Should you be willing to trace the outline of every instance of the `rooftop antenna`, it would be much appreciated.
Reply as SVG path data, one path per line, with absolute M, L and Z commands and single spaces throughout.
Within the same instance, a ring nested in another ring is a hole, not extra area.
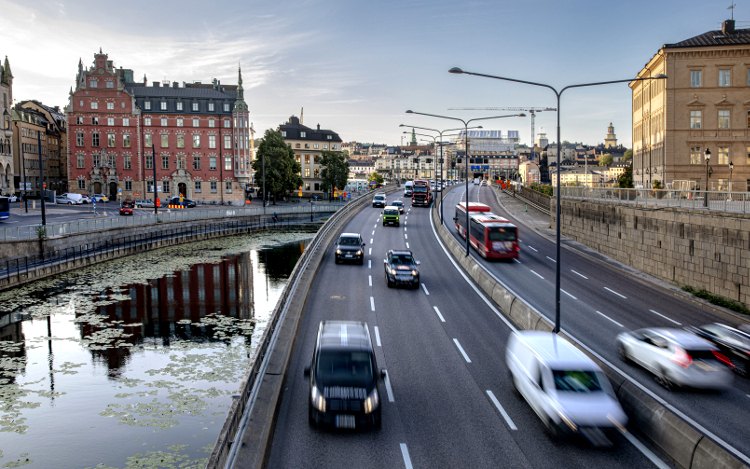
M 733 22 L 734 18 L 733 15 L 736 4 L 732 2 L 728 8 L 730 11 L 731 9 L 731 18 L 730 18 Z

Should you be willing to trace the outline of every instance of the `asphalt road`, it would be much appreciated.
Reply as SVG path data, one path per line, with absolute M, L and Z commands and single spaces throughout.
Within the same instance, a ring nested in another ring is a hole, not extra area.
M 503 358 L 506 341 L 511 329 L 496 310 L 471 286 L 440 245 L 430 223 L 428 208 L 410 208 L 409 203 L 401 227 L 383 227 L 379 222 L 380 209 L 364 209 L 342 231 L 361 232 L 367 244 L 365 265 L 335 265 L 331 246 L 311 287 L 286 379 L 268 463 L 271 468 L 355 468 L 552 467 L 648 467 L 654 464 L 622 434 L 611 448 L 594 448 L 582 441 L 554 441 L 547 436 L 541 422 L 526 403 L 513 392 Z M 302 372 L 311 359 L 318 323 L 325 319 L 366 320 L 376 345 L 378 365 L 388 370 L 388 378 L 380 387 L 384 426 L 380 431 L 340 432 L 310 428 L 307 417 L 308 383 Z M 386 250 L 392 248 L 410 248 L 420 262 L 422 288 L 415 290 L 386 288 L 382 263 Z

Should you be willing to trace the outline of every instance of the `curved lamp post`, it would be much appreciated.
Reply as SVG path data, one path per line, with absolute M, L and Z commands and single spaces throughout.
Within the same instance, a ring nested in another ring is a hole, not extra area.
M 667 79 L 666 75 L 662 74 L 652 77 L 643 77 L 568 85 L 562 88 L 558 91 L 555 87 L 547 84 L 512 78 L 465 71 L 458 67 L 454 67 L 449 70 L 449 73 L 470 75 L 532 85 L 549 89 L 555 93 L 557 101 L 557 148 L 556 183 L 557 187 L 556 194 L 556 283 L 555 310 L 555 325 L 553 331 L 556 333 L 560 331 L 560 259 L 561 250 L 560 229 L 561 200 L 560 179 L 561 148 L 560 129 L 560 102 L 562 93 L 571 88 L 578 88 L 620 83 L 628 83 L 636 81 L 642 81 L 658 79 Z
M 470 242 L 470 237 L 468 232 L 469 224 L 469 212 L 468 208 L 469 198 L 468 170 L 469 164 L 469 158 L 468 137 L 469 123 L 481 120 L 487 120 L 511 117 L 525 117 L 525 113 L 496 116 L 483 117 L 466 120 L 455 117 L 418 112 L 411 110 L 407 110 L 406 113 L 426 116 L 459 121 L 464 124 L 465 150 L 465 187 L 467 207 L 466 214 L 466 227 L 467 231 L 466 236 L 466 256 L 469 256 Z

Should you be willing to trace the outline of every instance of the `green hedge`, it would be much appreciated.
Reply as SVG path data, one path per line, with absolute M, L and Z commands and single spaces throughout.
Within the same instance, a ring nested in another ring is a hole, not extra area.
M 690 286 L 683 286 L 682 289 L 687 292 L 692 294 L 695 296 L 706 300 L 713 304 L 724 307 L 729 309 L 746 315 L 750 315 L 750 311 L 744 303 L 714 294 L 703 289 L 698 290 Z
M 550 197 L 553 195 L 553 188 L 552 186 L 548 184 L 532 183 L 530 187 L 530 189 Z

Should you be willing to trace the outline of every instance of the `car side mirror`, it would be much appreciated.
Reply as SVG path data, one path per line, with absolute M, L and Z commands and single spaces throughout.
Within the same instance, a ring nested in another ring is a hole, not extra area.
M 303 373 L 305 377 L 309 377 L 310 375 L 310 366 L 306 366 L 304 369 Z
M 381 369 L 380 372 L 380 377 L 381 379 L 385 379 L 387 376 L 387 371 L 385 369 Z
M 416 265 L 420 265 L 421 263 L 421 261 L 416 260 L 415 263 Z
M 387 265 L 388 262 L 386 258 L 385 260 L 384 258 L 383 263 Z

